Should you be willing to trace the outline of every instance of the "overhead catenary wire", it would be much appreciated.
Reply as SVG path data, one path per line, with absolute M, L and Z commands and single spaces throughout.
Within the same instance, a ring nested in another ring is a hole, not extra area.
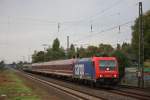
M 55 24 L 56 24 L 57 26 L 58 22 L 59 21 L 53 21 L 41 19 L 39 19 L 35 18 L 37 19 L 34 18 L 25 17 L 21 18 L 22 19 L 27 20 L 38 21 L 38 25 L 40 23 Z M 118 6 L 121 2 L 121 0 L 119 0 L 117 1 L 110 6 L 100 11 L 99 12 L 97 15 L 94 15 L 89 17 L 89 18 L 93 18 L 95 16 L 95 17 L 98 16 L 111 9 L 114 7 L 116 7 L 117 4 Z M 79 23 L 81 23 L 79 22 L 83 20 L 79 20 L 77 21 L 65 21 L 61 22 L 61 21 L 58 23 L 61 23 L 61 26 L 66 23 L 77 23 L 75 22 Z M 69 28 L 71 26 L 70 24 Z M 82 19 L 85 20 L 87 19 Z M 14 18 L 15 18 L 15 17 L 14 16 Z M 11 23 L 12 23 L 12 22 L 11 21 Z M 59 26 L 60 26 L 60 25 L 59 24 Z M 92 28 L 93 28 L 93 27 L 92 26 Z M 20 18 L 19 18 L 19 19 L 20 19 Z
M 90 37 L 90 38 L 94 36 L 98 35 L 105 32 L 110 31 L 119 27 L 120 26 L 121 27 L 133 22 L 135 21 L 133 20 L 129 21 L 128 21 L 122 24 L 121 24 L 114 26 L 111 27 L 104 30 L 99 31 L 101 32 L 92 33 L 91 35 L 91 33 L 85 36 L 78 39 L 72 42 L 75 43 L 80 41 L 84 38 L 86 38 L 86 39 Z
M 95 15 L 90 16 L 87 18 L 82 19 L 73 21 L 65 21 L 61 23 L 74 23 L 79 22 L 77 23 L 81 22 L 89 20 L 88 21 L 91 19 L 100 15 L 113 8 L 114 7 L 115 7 L 121 3 L 122 3 L 122 0 L 117 0 L 117 1 L 108 7 L 103 9 L 104 10 L 101 10 Z
M 100 11 L 99 14 L 98 14 L 94 17 L 98 16 L 111 9 L 117 5 L 121 3 L 120 0 L 116 0 L 118 1 L 114 3 L 110 6 Z M 41 22 L 45 22 L 52 23 L 57 25 L 58 23 L 59 22 L 45 20 L 38 20 Z M 65 22 L 60 22 L 62 27 L 63 23 L 68 22 L 70 21 L 63 21 Z M 94 29 L 93 24 L 95 26 L 97 26 L 92 23 L 92 27 L 91 31 L 93 31 L 93 27 Z M 36 19 L 30 18 L 29 19 L 30 19 L 34 21 Z M 59 27 L 58 29 L 60 29 L 60 24 Z M 69 28 L 71 26 L 70 24 Z M 77 21 L 72 21 L 75 22 Z M 115 6 L 115 4 L 116 4 L 116 5 Z M 100 14 L 100 12 L 101 12 L 101 13 Z M 91 16 L 91 18 L 92 18 L 92 17 Z M 37 22 L 37 19 L 36 20 Z M 62 29 L 61 28 L 61 30 L 62 30 Z M 27 18 L 27 19 L 28 19 L 28 18 Z
M 91 28 L 93 33 L 93 28 L 98 26 L 100 23 L 96 23 L 93 21 L 91 21 L 91 22 L 87 24 L 86 22 L 85 25 L 86 23 L 89 27 L 90 24 L 90 30 L 91 32 Z M 74 25 L 72 25 L 71 24 L 73 23 L 69 23 L 69 26 L 67 25 L 68 26 L 63 29 L 62 30 L 62 31 L 66 31 L 72 28 Z M 111 15 L 111 17 L 117 15 L 121 13 L 119 12 L 116 13 L 108 15 L 106 15 L 110 17 Z M 74 24 L 77 26 L 80 26 L 78 25 L 82 23 L 78 23 Z M 62 24 L 62 27 L 66 25 L 67 24 Z M 92 29 L 91 27 L 92 25 Z M 106 17 L 105 16 L 105 18 L 106 18 Z
M 68 21 L 68 23 L 72 24 L 71 23 L 77 23 L 78 22 L 79 25 L 80 21 L 82 22 L 82 21 L 88 21 L 84 19 L 83 20 L 78 20 L 78 21 Z M 109 7 L 104 10 L 102 10 L 100 12 L 103 12 L 101 14 L 99 14 L 100 16 L 102 14 L 105 12 L 113 8 L 113 5 L 112 5 L 112 8 L 111 7 Z M 109 16 L 113 17 L 111 16 L 120 15 L 121 14 L 121 12 L 117 12 L 117 13 L 111 14 Z M 92 23 L 90 23 L 90 26 L 92 24 L 92 29 L 93 29 L 93 25 L 96 26 L 97 24 L 96 25 L 94 24 L 96 22 L 92 21 Z M 132 7 L 134 5 L 134 6 L 137 6 L 138 2 L 137 3 L 132 4 L 128 6 L 131 6 Z M 121 3 L 120 0 L 113 4 L 117 4 L 117 5 Z M 62 29 L 66 31 L 67 29 L 70 29 L 70 28 L 68 28 L 66 29 L 66 28 L 65 29 Z M 67 23 L 67 21 L 64 22 L 64 24 Z M 99 15 L 96 15 L 95 17 Z M 63 25 L 63 22 L 62 22 L 62 25 Z M 71 27 L 71 25 L 68 26 Z M 119 30 L 119 33 L 120 33 L 120 30 Z M 114 5 L 115 7 L 116 5 Z M 103 16 L 101 16 L 102 18 Z M 97 23 L 100 24 L 100 23 Z M 109 8 L 111 8 L 109 9 Z M 91 30 L 91 28 L 90 29 Z M 92 31 L 93 32 L 93 30 Z M 108 15 L 107 15 L 108 16 Z M 91 17 L 92 18 L 92 17 Z M 99 18 L 99 17 L 98 18 Z M 106 17 L 105 17 L 106 18 Z M 94 23 L 93 23 L 94 22 Z M 119 26 L 118 26 L 119 27 Z
M 62 21 L 64 22 L 58 21 L 62 24 L 69 23 L 78 23 L 83 21 L 90 20 L 90 19 L 100 15 L 113 8 L 114 6 L 115 8 L 117 4 L 118 6 L 122 1 L 121 0 L 117 0 L 117 1 L 108 7 L 103 9 L 104 10 L 100 10 L 96 15 L 89 16 L 88 18 L 84 19 L 77 20 L 71 21 Z M 17 17 L 12 17 L 10 18 L 15 18 L 19 19 L 28 20 L 36 21 L 40 22 L 53 23 L 57 24 L 59 22 L 57 21 L 53 21 L 41 19 L 29 17 L 21 17 L 23 18 Z
M 34 21 L 43 22 L 51 24 L 57 24 L 58 22 L 62 24 L 69 23 L 79 23 L 83 21 L 87 21 L 88 19 L 88 21 L 92 18 L 96 17 L 110 10 L 115 7 L 121 3 L 122 3 L 122 0 L 117 0 L 117 1 L 108 7 L 103 9 L 104 10 L 100 10 L 96 15 L 93 15 L 85 19 L 80 20 L 66 21 L 52 21 L 44 19 L 35 18 L 29 17 L 21 17 L 23 18 L 19 17 L 14 17 L 10 16 L 12 17 L 9 16 L 11 19 L 14 18 L 26 20 L 30 20 Z M 139 4 L 137 3 L 135 4 L 133 5 L 135 5 Z M 1 15 L 0 17 L 2 17 Z

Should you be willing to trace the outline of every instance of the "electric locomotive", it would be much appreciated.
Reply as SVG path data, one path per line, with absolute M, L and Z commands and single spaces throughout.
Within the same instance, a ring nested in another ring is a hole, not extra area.
M 118 65 L 117 61 L 115 57 L 94 57 L 90 58 L 85 58 L 79 59 L 75 62 L 74 71 L 73 77 L 76 78 L 87 80 L 93 81 L 93 82 L 106 85 L 116 84 L 118 82 L 119 74 L 118 69 Z

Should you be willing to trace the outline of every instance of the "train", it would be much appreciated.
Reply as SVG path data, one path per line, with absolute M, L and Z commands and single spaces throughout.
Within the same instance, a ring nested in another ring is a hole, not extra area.
M 35 73 L 39 73 L 41 74 L 57 76 L 58 77 L 69 78 L 73 80 L 76 80 L 84 82 L 89 82 L 94 84 L 109 85 L 114 85 L 118 83 L 119 76 L 118 65 L 117 59 L 114 57 L 92 57 L 90 58 L 78 58 L 62 60 L 48 61 L 49 62 L 35 63 L 31 64 L 31 66 L 27 68 L 26 67 L 26 71 Z

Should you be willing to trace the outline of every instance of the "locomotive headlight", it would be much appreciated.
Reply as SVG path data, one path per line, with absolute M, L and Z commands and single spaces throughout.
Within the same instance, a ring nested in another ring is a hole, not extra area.
M 107 68 L 105 69 L 108 71 L 111 69 Z
M 100 75 L 99 75 L 101 79 L 103 76 L 101 73 Z
M 113 75 L 116 79 L 117 75 L 116 74 Z

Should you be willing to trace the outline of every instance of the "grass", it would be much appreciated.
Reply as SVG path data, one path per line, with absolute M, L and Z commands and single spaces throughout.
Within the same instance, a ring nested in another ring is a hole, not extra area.
M 145 61 L 144 64 L 145 67 L 149 67 L 150 69 L 150 61 Z
M 2 99 L 3 100 L 40 100 L 40 99 L 37 95 L 33 93 L 32 89 L 31 89 L 25 85 L 23 81 L 25 81 L 19 77 L 13 72 L 9 70 L 4 70 L 6 71 L 0 71 L 0 100 Z

